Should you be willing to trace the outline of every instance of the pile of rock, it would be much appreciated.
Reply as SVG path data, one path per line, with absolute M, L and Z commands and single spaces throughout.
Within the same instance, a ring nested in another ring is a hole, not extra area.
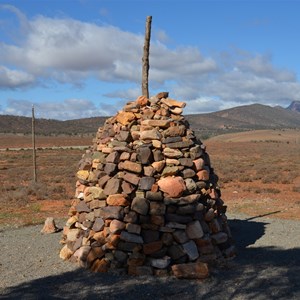
M 129 274 L 142 275 L 147 274 L 162 275 L 172 274 L 178 277 L 193 278 L 203 278 L 209 276 L 209 264 L 233 256 L 235 252 L 234 243 L 227 223 L 226 210 L 217 184 L 218 178 L 214 172 L 204 145 L 195 136 L 182 114 L 185 103 L 170 99 L 165 91 L 149 99 L 141 95 L 136 101 L 127 103 L 124 108 L 113 117 L 107 119 L 103 127 L 99 128 L 93 143 L 93 147 L 84 154 L 80 162 L 77 174 L 76 193 L 69 212 L 70 217 L 65 226 L 62 241 L 64 245 L 60 253 L 61 258 L 77 262 L 82 266 L 97 272 L 105 272 L 109 270 L 126 270 Z

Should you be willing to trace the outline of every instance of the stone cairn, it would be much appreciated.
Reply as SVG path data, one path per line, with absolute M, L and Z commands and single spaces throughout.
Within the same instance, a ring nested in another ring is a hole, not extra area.
M 186 104 L 169 98 L 166 91 L 148 99 L 143 96 L 129 103 L 113 117 L 107 119 L 104 125 L 98 129 L 92 148 L 86 151 L 79 163 L 75 196 L 69 211 L 69 218 L 64 228 L 61 243 L 64 245 L 60 252 L 60 258 L 76 262 L 81 266 L 96 272 L 119 271 L 134 275 L 173 275 L 179 278 L 204 278 L 209 276 L 210 266 L 235 256 L 234 242 L 227 223 L 226 210 L 217 184 L 218 178 L 211 166 L 210 159 L 205 147 L 189 127 L 188 121 L 181 115 Z

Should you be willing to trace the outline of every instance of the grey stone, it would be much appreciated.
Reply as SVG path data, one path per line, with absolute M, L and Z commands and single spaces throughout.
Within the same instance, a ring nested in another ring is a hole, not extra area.
M 131 209 L 136 212 L 142 215 L 147 215 L 149 210 L 149 201 L 145 198 L 135 197 L 132 201 L 131 205 Z

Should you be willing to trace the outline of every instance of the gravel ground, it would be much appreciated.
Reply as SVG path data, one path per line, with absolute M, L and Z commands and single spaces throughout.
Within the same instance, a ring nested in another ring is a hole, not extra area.
M 211 278 L 203 280 L 179 280 L 175 278 L 139 277 L 111 274 L 95 274 L 83 269 L 79 269 L 76 265 L 60 260 L 59 255 L 61 233 L 50 234 L 46 235 L 40 233 L 43 226 L 33 226 L 16 229 L 4 229 L 0 231 L 0 247 L 1 251 L 0 270 L 0 299 L 133 299 L 232 299 L 300 299 L 300 222 L 296 221 L 272 219 L 265 217 L 248 218 L 242 215 L 228 215 L 232 232 L 235 238 L 239 254 L 225 267 L 212 270 Z M 57 225 L 62 227 L 65 220 L 56 221 Z

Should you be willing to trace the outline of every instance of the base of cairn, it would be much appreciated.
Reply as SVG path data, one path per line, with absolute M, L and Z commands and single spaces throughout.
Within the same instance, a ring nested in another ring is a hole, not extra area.
M 129 103 L 113 117 L 107 119 L 103 127 L 99 128 L 91 148 L 82 156 L 77 174 L 76 193 L 69 212 L 69 218 L 64 228 L 62 241 L 64 245 L 59 255 L 62 259 L 76 262 L 81 266 L 96 272 L 103 272 L 120 270 L 132 275 L 173 275 L 179 278 L 206 278 L 209 274 L 209 265 L 235 256 L 234 242 L 227 223 L 226 208 L 221 198 L 221 193 L 217 184 L 218 178 L 211 165 L 209 156 L 204 145 L 194 134 L 182 114 L 185 103 L 170 99 L 165 91 L 149 99 L 143 96 Z

